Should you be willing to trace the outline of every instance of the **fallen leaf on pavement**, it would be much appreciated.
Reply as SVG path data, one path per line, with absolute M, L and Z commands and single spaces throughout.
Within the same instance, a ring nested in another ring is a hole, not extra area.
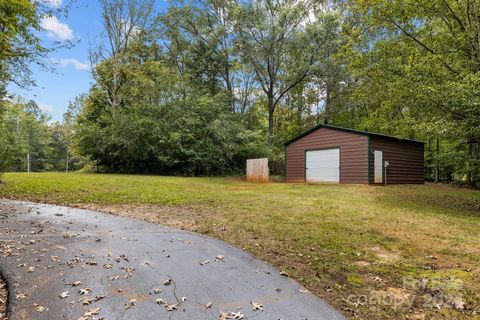
M 85 312 L 83 316 L 77 319 L 80 320 L 86 320 L 93 319 L 93 316 L 98 315 L 101 309 L 102 308 L 92 308 Z
M 79 290 L 79 294 L 83 295 L 81 294 L 88 295 L 91 291 L 91 289 L 89 288 L 83 288 L 85 289 L 81 289 Z
M 251 307 L 252 305 L 252 310 L 255 311 L 263 311 L 263 305 L 252 301 L 250 301 Z
M 240 320 L 245 319 L 244 316 L 244 315 L 239 312 L 232 312 L 224 313 L 226 312 L 221 312 L 219 316 L 219 320 Z
M 209 261 L 211 260 L 206 260 L 204 261 L 200 261 L 199 264 L 203 266 L 211 262 Z
M 90 305 L 93 300 L 94 299 L 88 298 L 84 298 L 82 299 L 81 299 L 78 301 L 82 303 L 82 305 Z
M 35 310 L 37 310 L 35 311 L 41 313 L 49 310 L 49 309 L 40 305 L 37 305 Z
M 61 293 L 58 295 L 61 299 L 63 299 L 69 296 L 70 294 L 70 293 L 66 291 Z
M 27 295 L 24 293 L 20 293 L 15 295 L 15 299 L 25 299 Z
M 167 311 L 172 311 L 177 310 L 177 304 L 170 304 L 172 305 L 166 304 L 165 307 Z

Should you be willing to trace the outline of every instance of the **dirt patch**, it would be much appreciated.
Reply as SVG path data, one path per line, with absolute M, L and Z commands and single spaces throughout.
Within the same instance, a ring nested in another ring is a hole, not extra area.
M 388 251 L 378 246 L 374 246 L 369 248 L 380 262 L 390 264 L 388 263 L 393 263 L 397 262 L 400 258 L 400 254 L 396 252 Z
M 353 262 L 355 263 L 355 265 L 362 267 L 369 267 L 373 264 L 371 262 L 367 261 L 360 260 L 358 261 Z
M 234 186 L 226 188 L 228 190 L 258 190 L 258 187 L 254 185 L 250 186 Z
M 177 206 L 155 205 L 144 205 L 122 204 L 114 205 L 92 204 L 75 204 L 74 207 L 79 208 L 107 213 L 122 216 L 145 220 L 150 222 L 159 223 L 185 230 L 198 231 L 199 224 L 210 216 L 213 216 L 212 209 L 208 209 L 200 206 Z
M 0 320 L 7 320 L 6 314 L 7 304 L 7 296 L 8 298 L 6 282 L 0 277 Z

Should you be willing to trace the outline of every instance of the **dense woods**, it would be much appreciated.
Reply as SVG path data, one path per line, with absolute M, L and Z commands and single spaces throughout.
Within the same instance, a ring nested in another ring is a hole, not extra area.
M 11 97 L 5 89 L 9 82 L 29 84 L 28 63 L 40 63 L 49 50 L 39 44 L 34 31 L 40 29 L 35 18 L 45 13 L 45 9 L 28 1 L 4 2 L 0 4 L 1 54 L 0 167 L 16 170 L 72 170 L 83 168 L 108 172 L 150 172 L 162 174 L 205 175 L 235 174 L 241 172 L 247 157 L 270 157 L 272 173 L 283 174 L 283 142 L 318 123 L 325 123 L 426 141 L 425 174 L 429 180 L 480 182 L 480 98 L 479 94 L 480 68 L 480 2 L 461 0 L 382 1 L 376 0 L 328 1 L 265 0 L 241 2 L 218 0 L 173 1 L 163 12 L 156 12 L 153 0 L 102 0 L 103 38 L 92 48 L 90 57 L 94 82 L 89 91 L 72 101 L 62 123 L 52 123 L 34 103 Z M 18 46 L 22 43 L 29 46 L 29 50 Z

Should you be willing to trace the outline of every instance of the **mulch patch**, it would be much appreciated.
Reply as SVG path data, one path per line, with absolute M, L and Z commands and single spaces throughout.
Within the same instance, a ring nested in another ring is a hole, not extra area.
M 6 314 L 7 304 L 7 287 L 5 282 L 0 276 L 0 320 L 7 320 Z

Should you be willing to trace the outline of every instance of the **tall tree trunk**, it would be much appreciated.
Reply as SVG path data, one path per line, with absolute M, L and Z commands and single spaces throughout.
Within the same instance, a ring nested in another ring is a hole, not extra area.
M 273 93 L 268 95 L 268 107 L 269 111 L 268 122 L 268 145 L 272 147 L 273 137 L 274 117 L 274 113 L 275 105 L 274 100 Z
M 436 162 L 435 179 L 435 183 L 438 183 L 439 181 L 439 139 L 437 136 L 436 141 Z
M 330 115 L 331 111 L 330 112 L 331 98 L 331 94 L 330 85 L 327 81 L 326 88 L 326 97 L 325 101 L 324 118 L 324 124 L 328 124 L 330 119 Z
M 66 157 L 66 167 L 65 172 L 68 173 L 69 169 L 69 152 L 67 148 Z
M 270 108 L 269 112 L 268 127 L 268 145 L 271 146 L 272 146 L 273 140 L 273 135 L 274 119 L 273 112 Z
M 428 164 L 427 162 L 428 169 L 427 173 L 429 177 L 433 177 L 433 161 L 432 144 L 432 139 L 431 136 L 428 140 Z
M 475 164 L 477 148 L 477 143 L 473 140 L 469 140 L 468 142 L 469 150 L 468 154 L 469 156 L 468 161 L 469 165 L 468 166 L 467 179 L 470 184 L 475 184 Z

